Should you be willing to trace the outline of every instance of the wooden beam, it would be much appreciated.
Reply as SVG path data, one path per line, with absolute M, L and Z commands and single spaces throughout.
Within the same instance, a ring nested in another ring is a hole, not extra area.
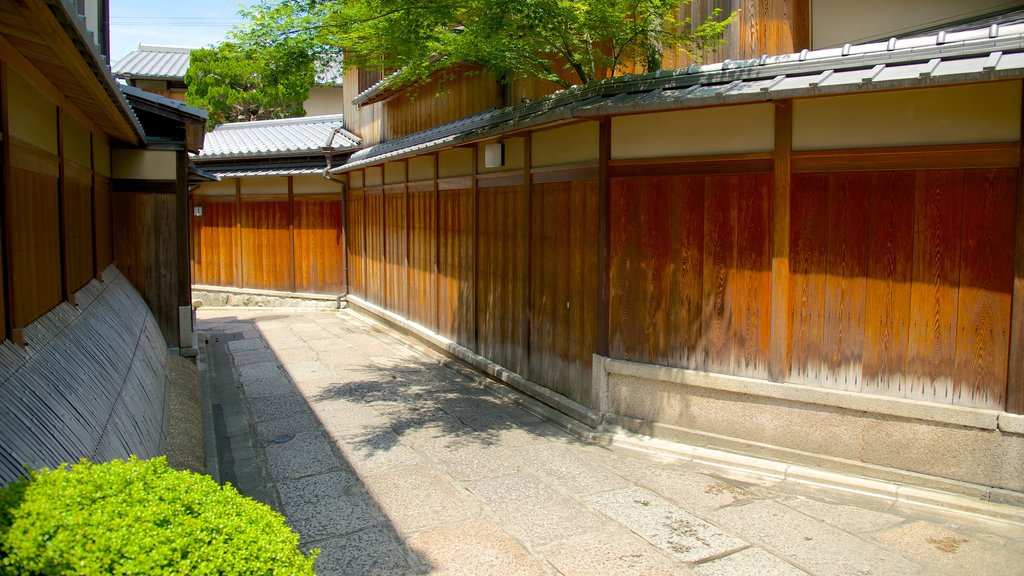
M 242 264 L 243 251 L 242 250 L 241 225 L 242 208 L 241 197 L 241 178 L 235 178 L 235 195 L 234 199 L 235 205 L 235 233 L 233 237 L 235 261 L 235 282 L 237 287 L 244 288 L 245 286 L 243 275 L 245 270 Z
M 529 369 L 531 357 L 531 331 L 532 319 L 530 315 L 532 299 L 532 218 L 533 198 L 531 169 L 532 165 L 532 132 L 527 132 L 524 136 L 524 160 L 522 176 L 524 192 L 527 196 L 526 200 L 525 229 L 523 245 L 521 249 L 525 250 L 525 256 L 526 264 L 524 294 L 522 306 L 523 332 L 525 357 L 520 371 L 529 378 Z
M 836 150 L 804 151 L 792 153 L 792 172 L 829 172 L 897 170 L 927 170 L 939 167 L 946 169 L 971 169 L 1017 167 L 1021 161 L 1020 142 L 1005 143 L 962 144 L 880 148 L 865 148 Z
M 343 276 L 342 281 L 342 289 L 346 298 L 350 292 L 349 263 L 348 252 L 349 248 L 348 241 L 349 230 L 348 217 L 348 207 L 347 202 L 350 179 L 346 174 L 345 181 L 341 183 L 341 190 L 340 194 L 341 204 L 341 221 L 342 249 L 341 255 Z
M 191 306 L 191 277 L 188 256 L 190 252 L 189 237 L 189 227 L 190 217 L 188 195 L 188 153 L 182 149 L 176 153 L 177 165 L 178 186 L 175 207 L 177 267 L 178 278 L 176 287 L 178 292 L 176 300 L 178 307 Z M 176 309 L 173 317 L 176 322 L 180 322 L 180 312 Z M 183 346 L 191 346 L 191 342 L 184 343 L 178 342 Z M 177 331 L 180 341 L 180 325 Z
M 1022 97 L 1022 112 L 1021 139 L 1018 175 L 1016 242 L 1013 290 L 1012 296 L 1006 403 L 1005 411 L 1016 414 L 1024 414 L 1024 97 Z
M 67 252 L 67 241 L 66 194 L 65 188 L 67 184 L 65 175 L 63 121 L 63 113 L 62 108 L 56 107 L 58 173 L 57 202 L 58 210 L 59 260 L 61 290 L 61 299 L 74 305 L 74 298 L 69 289 Z
M 295 237 L 294 222 L 295 218 L 294 211 L 294 185 L 292 176 L 287 176 L 287 183 L 288 220 L 289 242 L 289 260 L 291 279 L 291 290 L 294 294 L 297 290 L 296 266 L 295 245 Z
M 791 328 L 789 324 L 790 300 L 789 280 L 790 276 L 789 251 L 790 247 L 790 199 L 792 132 L 792 102 L 788 100 L 775 101 L 775 136 L 774 175 L 771 208 L 771 296 L 769 377 L 776 382 L 783 382 L 789 369 L 791 336 Z
M 432 154 L 433 170 L 432 188 L 434 211 L 434 232 L 435 254 L 433 271 L 434 275 L 435 291 L 434 322 L 432 328 L 433 331 L 440 333 L 440 309 L 441 287 L 440 276 L 441 244 L 440 237 L 441 231 L 440 224 L 441 220 L 439 187 L 438 184 L 438 154 Z
M 478 179 L 477 175 L 478 171 L 477 165 L 478 147 L 474 145 L 471 149 L 471 180 L 473 200 L 473 210 L 474 214 L 473 223 L 473 241 L 474 245 L 473 260 L 473 309 L 472 313 L 473 327 L 473 351 L 479 351 L 479 304 L 480 300 L 479 293 L 479 253 L 480 207 Z
M 609 167 L 611 147 L 611 118 L 604 118 L 600 120 L 599 131 L 598 204 L 598 288 L 596 318 L 595 353 L 607 357 L 609 353 L 610 289 L 611 270 L 610 265 L 611 240 L 610 229 L 610 174 Z
M 664 158 L 666 159 L 612 160 L 608 161 L 610 176 L 615 177 L 681 175 L 764 173 L 773 171 L 773 157 L 771 153 L 749 153 L 739 154 Z
M 6 191 L 10 190 L 11 177 L 9 117 L 8 78 L 8 68 L 6 60 L 0 60 L 0 139 L 0 177 L 2 181 L 3 199 L 0 205 L 2 212 L 2 258 L 0 262 L 3 272 L 2 292 L 4 311 L 3 336 L 12 339 L 18 346 L 24 346 L 22 327 L 14 325 L 14 310 L 12 252 L 11 222 L 12 195 Z

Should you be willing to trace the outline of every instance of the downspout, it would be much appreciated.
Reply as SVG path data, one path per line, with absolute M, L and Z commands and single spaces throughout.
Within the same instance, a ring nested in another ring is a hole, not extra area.
M 341 303 L 343 299 L 347 300 L 349 292 L 348 245 L 347 228 L 347 181 L 335 178 L 331 172 L 332 168 L 333 154 L 334 150 L 333 141 L 343 128 L 339 126 L 332 131 L 322 149 L 325 155 L 326 165 L 322 176 L 329 181 L 341 184 L 342 192 L 341 216 L 342 222 L 342 231 L 345 250 L 343 256 L 343 261 L 344 293 L 338 295 L 338 308 L 341 309 Z

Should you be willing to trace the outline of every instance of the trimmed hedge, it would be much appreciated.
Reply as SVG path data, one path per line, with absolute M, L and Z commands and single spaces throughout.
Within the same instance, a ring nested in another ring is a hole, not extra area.
M 164 457 L 141 461 L 133 457 L 128 461 L 117 460 L 97 465 L 84 460 L 75 465 L 30 473 L 32 478 L 15 481 L 0 490 L 0 574 L 312 574 L 316 550 L 305 556 L 298 549 L 298 535 L 290 530 L 282 516 L 264 504 L 240 495 L 231 485 L 220 486 L 210 477 L 169 468 Z

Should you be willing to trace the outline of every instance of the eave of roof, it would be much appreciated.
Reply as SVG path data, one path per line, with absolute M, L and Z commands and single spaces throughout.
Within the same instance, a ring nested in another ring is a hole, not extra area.
M 738 61 L 637 75 L 615 77 L 585 86 L 578 86 L 532 101 L 501 110 L 491 110 L 364 149 L 352 155 L 349 162 L 332 171 L 342 172 L 373 164 L 568 119 L 596 118 L 610 115 L 773 100 L 787 98 L 923 87 L 1024 77 L 1024 23 L 1007 26 L 997 25 L 959 32 L 881 42 Z
M 191 48 L 183 47 L 160 46 L 144 45 L 140 44 L 138 49 L 132 51 L 112 66 L 112 72 L 117 78 L 130 79 L 183 80 L 189 65 Z
M 328 149 L 333 153 L 354 150 L 360 146 L 360 138 L 343 129 L 343 115 L 331 115 L 221 124 L 206 136 L 206 145 L 197 158 L 198 162 L 217 162 L 231 159 L 300 156 L 321 153 Z
M 23 0 L 19 2 L 7 2 L 0 11 L 0 36 L 31 65 L 43 73 L 70 102 L 92 120 L 97 127 L 112 138 L 134 144 L 139 142 L 144 136 L 143 130 L 124 97 L 86 27 L 83 19 L 74 14 L 74 3 L 67 0 Z

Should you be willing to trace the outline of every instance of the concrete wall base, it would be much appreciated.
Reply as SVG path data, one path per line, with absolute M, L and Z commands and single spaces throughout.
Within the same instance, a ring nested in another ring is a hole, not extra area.
M 234 306 L 245 307 L 290 308 L 315 309 L 338 309 L 344 307 L 345 299 L 339 295 L 326 295 L 260 290 L 251 290 L 229 287 L 194 285 L 192 289 L 193 308 L 204 306 L 211 307 L 230 307 Z
M 618 429 L 693 446 L 724 449 L 771 460 L 971 496 L 983 500 L 1024 506 L 1024 437 L 1020 429 L 1022 417 L 1013 414 L 756 380 L 622 361 L 595 356 L 595 400 L 607 425 Z

